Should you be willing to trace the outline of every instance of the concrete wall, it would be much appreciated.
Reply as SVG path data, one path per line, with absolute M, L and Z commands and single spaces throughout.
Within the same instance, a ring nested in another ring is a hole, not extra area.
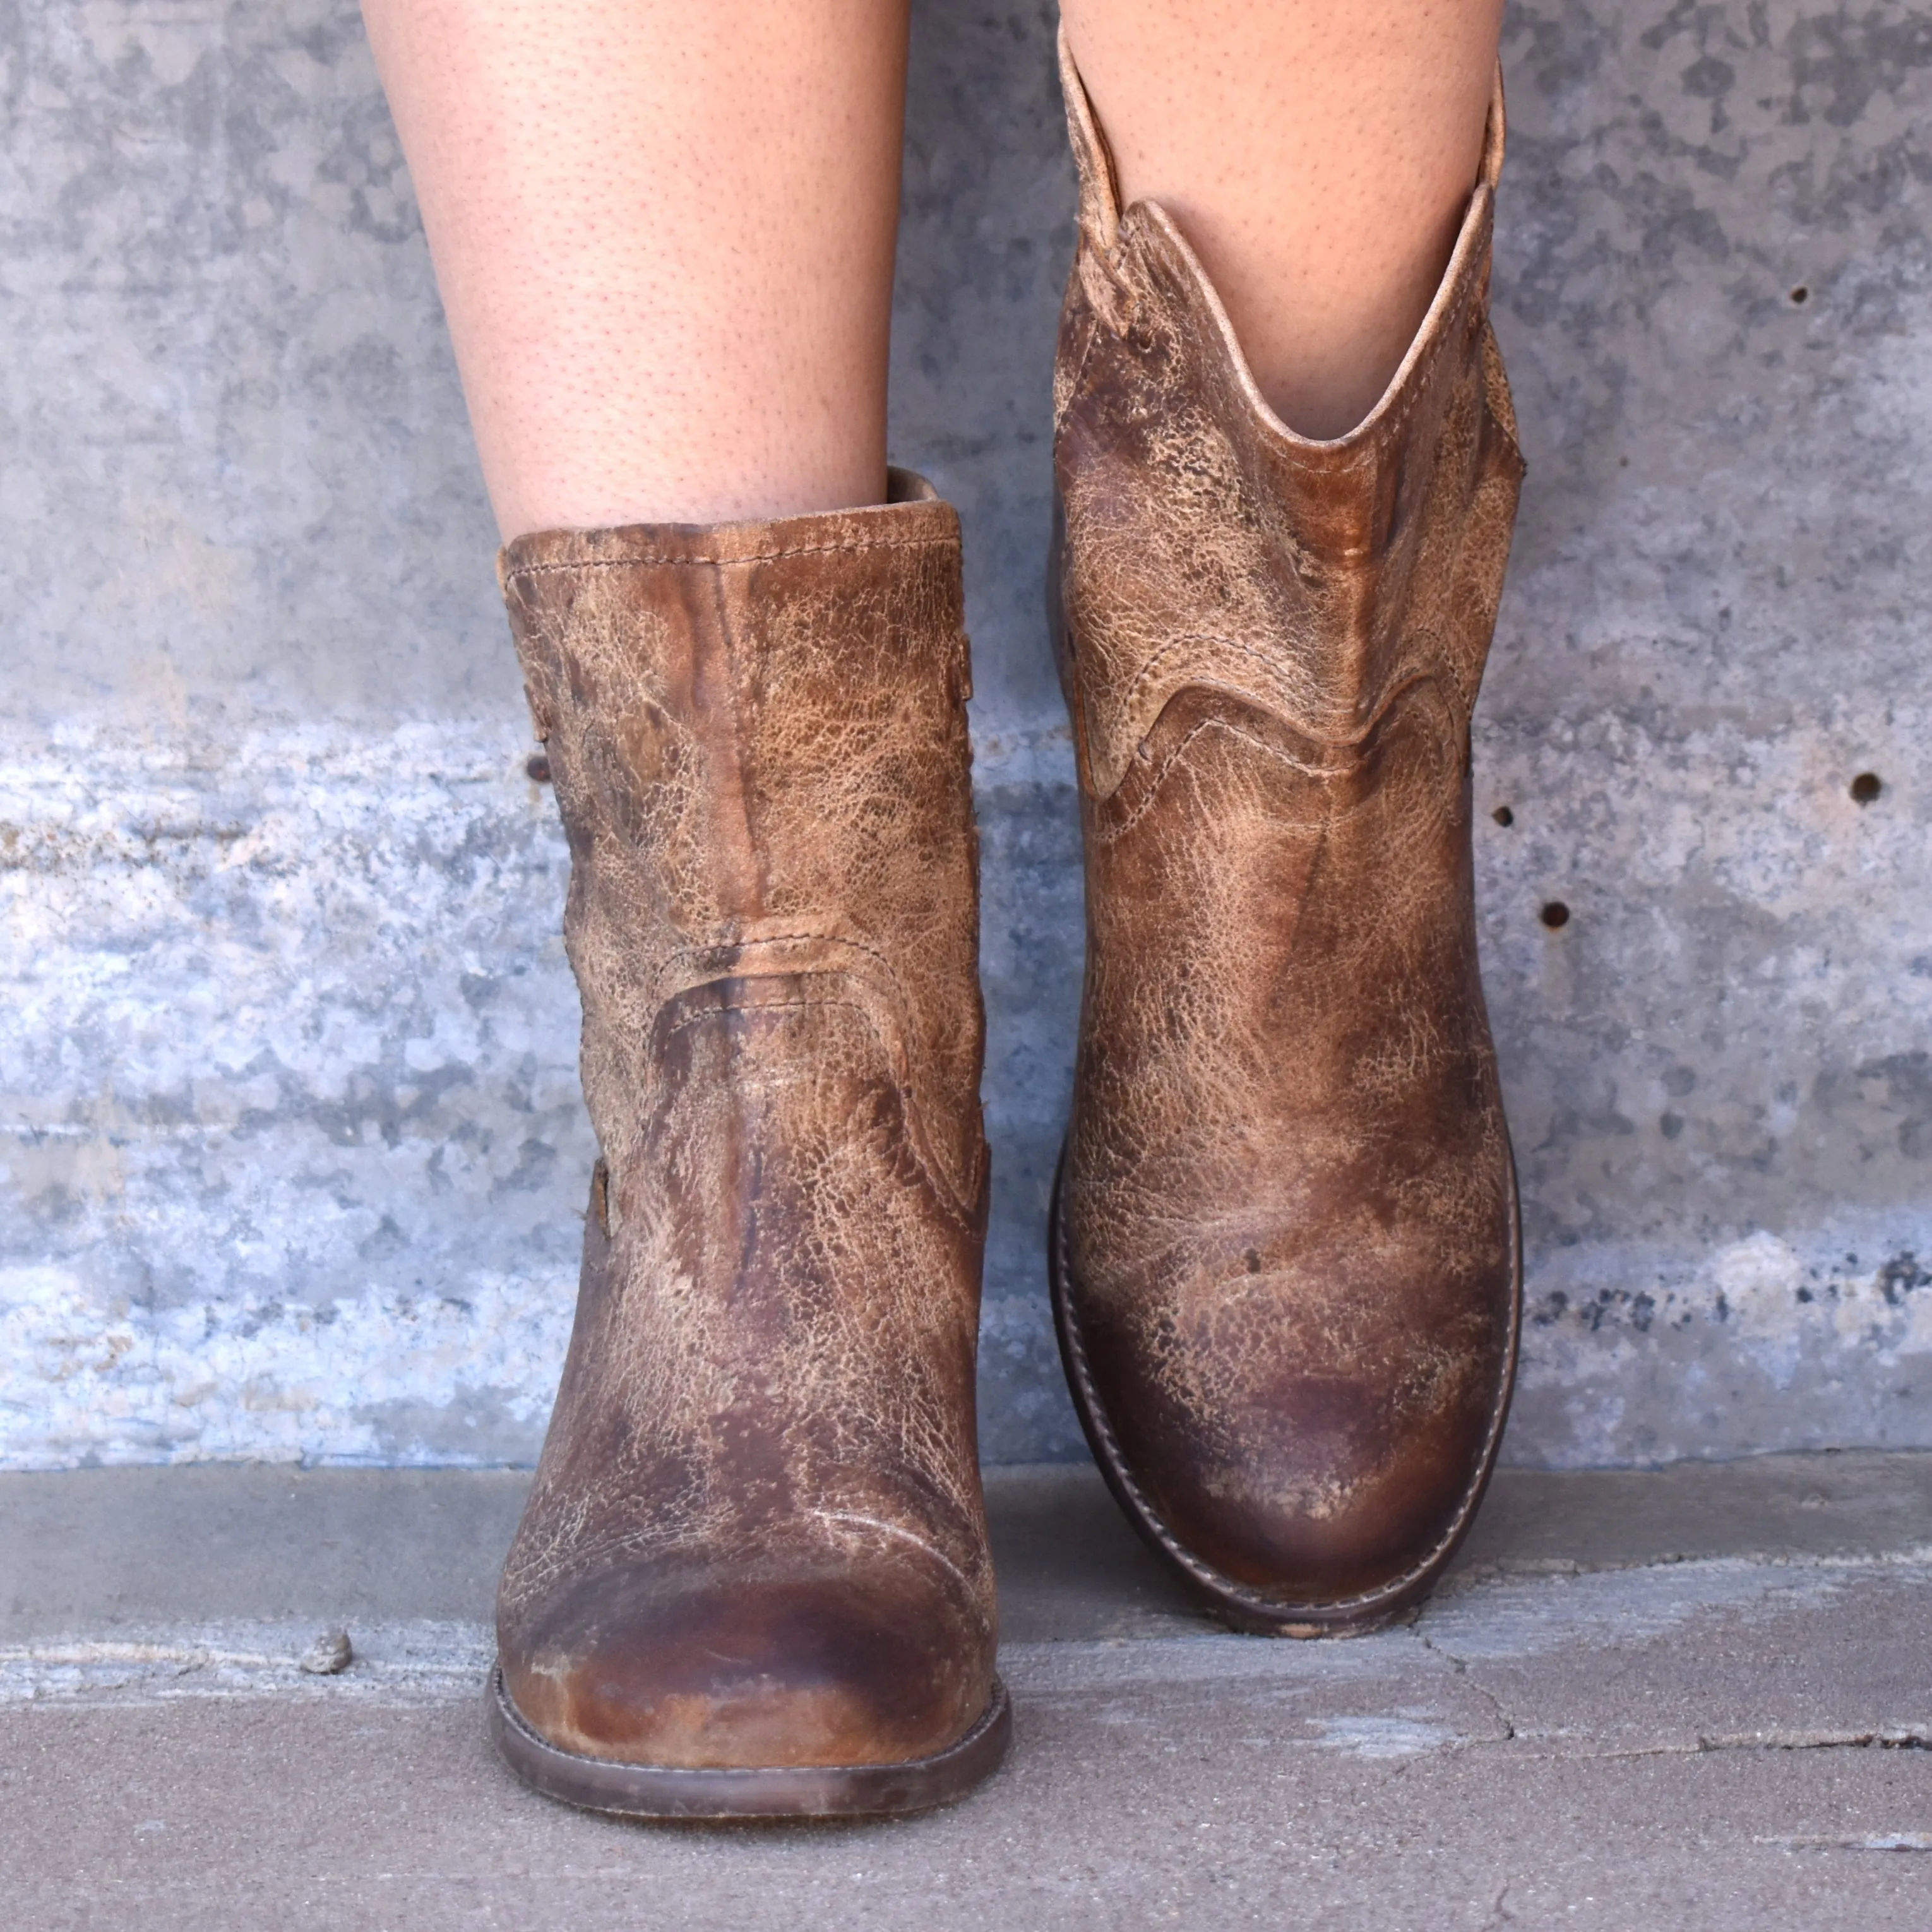
M 514 1461 L 534 1452 L 566 1330 L 590 1141 L 574 1087 L 574 1000 L 556 935 L 564 864 L 550 794 L 524 775 L 527 728 L 490 568 L 492 539 L 408 186 L 350 0 L 18 0 L 0 8 L 0 1466 L 229 1456 Z M 1532 470 L 1476 748 L 1484 956 L 1523 1177 L 1532 1316 L 1508 1455 L 1557 1465 L 1836 1444 L 1932 1444 L 1932 779 L 1924 772 L 1932 416 L 1932 28 L 1907 6 L 1538 0 L 1511 7 L 1505 52 L 1514 126 L 1501 213 L 1496 304 Z M 1072 232 L 1046 7 L 918 8 L 894 377 L 894 446 L 962 506 L 975 646 L 996 1194 L 983 1358 L 986 1442 L 999 1460 L 1076 1452 L 1046 1314 L 1040 1236 L 1078 995 L 1078 853 L 1064 723 L 1040 623 L 1052 322 Z

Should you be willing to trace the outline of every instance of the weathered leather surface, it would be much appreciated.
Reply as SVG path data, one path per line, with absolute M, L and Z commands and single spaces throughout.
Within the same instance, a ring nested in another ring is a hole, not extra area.
M 962 1736 L 988 1703 L 996 1616 L 976 1451 L 973 1382 L 987 1172 L 977 1094 L 983 1046 L 958 521 L 920 480 L 899 476 L 889 506 L 764 524 L 543 533 L 511 544 L 500 571 L 538 732 L 545 742 L 574 861 L 564 932 L 584 1002 L 583 1082 L 598 1145 L 575 1329 L 535 1486 L 501 1580 L 497 1622 L 506 1684 L 518 1709 L 551 1743 L 590 1756 L 662 1766 L 869 1765 L 926 1756 Z
M 1370 1614 L 1427 1580 L 1474 1505 L 1508 1400 L 1516 1320 L 1513 1174 L 1477 962 L 1471 870 L 1468 724 L 1497 609 L 1522 471 L 1507 386 L 1486 312 L 1493 184 L 1502 146 L 1499 98 L 1480 181 L 1432 310 L 1384 400 L 1348 438 L 1315 443 L 1287 430 L 1256 391 L 1220 304 L 1174 223 L 1152 202 L 1119 210 L 1106 146 L 1063 44 L 1063 74 L 1082 182 L 1080 244 L 1063 313 L 1056 380 L 1061 660 L 1076 740 L 1086 849 L 1088 952 L 1077 1076 L 1058 1227 L 1063 1323 L 1088 1381 L 1089 1433 L 1150 1528 L 1211 1588 L 1268 1606 Z

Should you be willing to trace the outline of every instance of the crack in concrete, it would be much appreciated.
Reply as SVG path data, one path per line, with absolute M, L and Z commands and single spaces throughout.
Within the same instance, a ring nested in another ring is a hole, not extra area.
M 1708 1755 L 1731 1752 L 1864 1750 L 1932 1750 L 1932 1722 L 1916 1722 L 1850 1730 L 1806 1730 L 1779 1727 L 1752 1732 L 1699 1734 L 1694 1738 L 1623 1748 L 1586 1749 L 1581 1755 L 1616 1760 Z M 1501 1695 L 1484 1681 L 1468 1658 L 1460 1656 L 1418 1628 L 1413 1634 L 1420 1646 L 1444 1660 L 1456 1676 L 1486 1705 L 1502 1735 L 1494 1739 L 1456 1739 L 1454 1745 L 1465 1748 L 1484 1744 L 1520 1746 L 1514 1755 L 1572 1757 L 1580 1754 L 1572 1749 L 1558 1751 L 1537 1749 L 1542 1739 L 1522 1732 Z
M 1620 1558 L 1497 1558 L 1471 1565 L 1444 1580 L 1430 1598 L 1430 1605 L 1448 1604 L 1498 1582 L 1528 1582 L 1681 1569 L 1838 1571 L 1932 1568 L 1932 1543 L 1916 1543 L 1889 1549 L 1829 1551 L 1732 1550 L 1719 1555 L 1696 1552 L 1669 1552 Z
M 1519 1747 L 1512 1756 L 1573 1760 L 1580 1756 L 1607 1761 L 1692 1757 L 1735 1753 L 1806 1752 L 1849 1750 L 1932 1751 L 1932 1726 L 1840 1732 L 1777 1732 L 1700 1736 L 1690 1739 L 1631 1746 L 1562 1750 L 1538 1748 L 1539 1739 L 1518 1735 L 1510 1741 Z M 1472 1744 L 1492 1742 L 1469 1739 Z
M 1471 1672 L 1468 1661 L 1436 1643 L 1426 1632 L 1418 1628 L 1414 1634 L 1422 1647 L 1444 1660 L 1450 1665 L 1453 1674 L 1462 1680 L 1488 1706 L 1502 1735 L 1498 1742 L 1508 1743 L 1516 1740 L 1517 1728 L 1498 1694 Z
M 1769 1732 L 1699 1737 L 1696 1747 L 1700 1752 L 1756 1750 L 1805 1750 L 1862 1748 L 1906 1750 L 1932 1750 L 1932 1725 L 1916 1724 L 1852 1732 Z
M 1752 1842 L 1791 1850 L 1844 1850 L 1890 1852 L 1932 1852 L 1932 1833 L 1921 1832 L 1898 1832 L 1845 1835 L 1758 1836 Z

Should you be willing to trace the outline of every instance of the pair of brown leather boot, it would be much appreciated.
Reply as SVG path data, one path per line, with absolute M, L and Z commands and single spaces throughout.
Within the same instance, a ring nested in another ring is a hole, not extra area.
M 910 1811 L 956 1797 L 999 1762 L 1010 1732 L 975 1442 L 974 1371 L 988 1168 L 977 1097 L 983 1046 L 958 521 L 923 482 L 897 472 L 886 505 L 764 524 L 544 533 L 509 546 L 502 582 L 574 856 L 565 934 L 584 999 L 583 1082 L 598 1141 L 578 1318 L 550 1436 L 502 1582 L 491 1728 L 510 1763 L 539 1790 L 600 1810 L 665 1817 Z M 1510 1388 L 1519 1297 L 1513 1174 L 1477 971 L 1471 886 L 1468 722 L 1495 616 L 1522 466 L 1485 302 L 1501 107 L 1452 262 L 1406 363 L 1372 416 L 1334 443 L 1295 436 L 1264 406 L 1201 266 L 1159 206 L 1119 209 L 1106 146 L 1062 49 L 1082 202 L 1056 372 L 1057 639 L 1077 748 L 1088 868 L 1088 949 L 1076 1095 L 1050 1235 L 1054 1300 L 1069 1377 L 1096 1459 L 1134 1523 L 1219 1616 L 1243 1628 L 1304 1635 L 1372 1627 L 1426 1591 L 1470 1520 L 1492 1462 Z

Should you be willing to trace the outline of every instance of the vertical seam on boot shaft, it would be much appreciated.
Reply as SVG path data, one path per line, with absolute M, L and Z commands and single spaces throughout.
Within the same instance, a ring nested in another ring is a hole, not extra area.
M 726 586 L 718 572 L 711 571 L 674 577 L 671 596 L 683 609 L 689 646 L 690 707 L 682 725 L 701 749 L 705 763 L 719 911 L 734 923 L 757 916 L 769 898 L 769 880 L 753 821 L 752 788 L 747 778 L 741 710 L 745 694 Z
M 1086 314 L 1086 323 L 1078 357 L 1066 387 L 1066 404 L 1064 408 L 1056 400 L 1053 428 L 1056 445 L 1064 418 L 1080 392 L 1100 326 L 1100 319 L 1091 296 L 1078 276 L 1079 253 L 1088 246 L 1084 237 L 1077 242 L 1076 260 L 1070 279 L 1067 298 L 1063 304 L 1063 313 L 1070 306 L 1073 292 L 1077 288 Z

